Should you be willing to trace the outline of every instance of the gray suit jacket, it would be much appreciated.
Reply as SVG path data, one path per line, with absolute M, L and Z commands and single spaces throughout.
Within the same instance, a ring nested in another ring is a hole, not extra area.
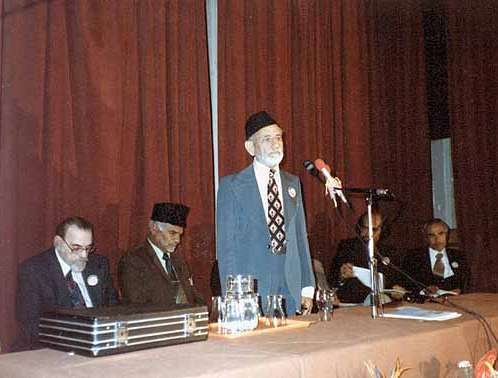
M 225 288 L 227 274 L 252 274 L 257 280 L 257 288 L 261 298 L 265 299 L 268 294 L 275 294 L 270 286 L 271 275 L 275 273 L 276 259 L 268 247 L 270 237 L 264 211 L 252 163 L 242 171 L 225 177 L 221 180 L 218 193 L 217 222 L 217 254 L 223 292 Z M 279 271 L 296 305 L 301 305 L 301 288 L 315 285 L 312 269 L 306 229 L 306 225 L 299 178 L 281 170 L 280 171 L 282 186 L 287 245 L 284 267 Z M 286 308 L 290 316 L 295 313 L 296 308 Z

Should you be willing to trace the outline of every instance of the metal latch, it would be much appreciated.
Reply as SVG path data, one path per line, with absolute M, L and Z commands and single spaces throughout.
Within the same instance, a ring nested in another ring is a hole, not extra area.
M 118 345 L 127 345 L 128 343 L 128 333 L 127 324 L 123 322 L 117 322 L 116 327 L 116 341 Z
M 194 334 L 197 329 L 196 319 L 194 314 L 187 314 L 186 317 L 186 332 L 189 336 Z

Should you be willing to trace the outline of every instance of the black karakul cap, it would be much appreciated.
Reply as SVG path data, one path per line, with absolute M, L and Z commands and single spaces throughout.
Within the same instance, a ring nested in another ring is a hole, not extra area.
M 185 228 L 187 218 L 190 208 L 182 204 L 165 202 L 163 203 L 155 203 L 152 211 L 151 220 L 160 222 L 167 223 Z
M 265 111 L 260 111 L 260 112 L 252 114 L 247 120 L 245 125 L 246 139 L 247 140 L 254 134 L 258 131 L 263 128 L 278 123 Z

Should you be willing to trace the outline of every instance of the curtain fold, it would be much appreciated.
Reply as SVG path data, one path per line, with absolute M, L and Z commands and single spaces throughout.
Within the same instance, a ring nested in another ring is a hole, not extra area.
M 424 43 L 421 2 L 417 0 L 396 1 L 386 0 L 378 0 L 369 3 L 369 24 L 368 28 L 370 99 L 371 104 L 370 108 L 371 126 L 369 139 L 371 155 L 372 183 L 375 187 L 390 189 L 396 196 L 397 202 L 380 203 L 389 217 L 387 227 L 383 231 L 391 243 L 401 248 L 401 254 L 407 249 L 419 247 L 426 242 L 421 227 L 432 215 L 432 188 L 430 149 L 430 137 L 428 124 L 427 109 Z
M 56 224 L 69 215 L 82 215 L 95 224 L 95 239 L 99 252 L 108 256 L 114 273 L 119 259 L 125 251 L 144 239 L 153 202 L 166 201 L 182 202 L 192 208 L 181 249 L 192 266 L 195 278 L 202 291 L 208 296 L 210 263 L 214 257 L 214 222 L 209 91 L 204 3 L 193 0 L 163 1 L 122 1 L 96 2 L 51 0 L 27 4 L 23 1 L 4 1 L 2 67 L 2 91 L 0 151 L 1 251 L 0 335 L 3 345 L 8 345 L 13 338 L 15 330 L 14 306 L 18 263 L 50 246 Z
M 498 242 L 498 210 L 496 196 L 498 189 L 497 173 L 498 161 L 498 138 L 497 123 L 498 93 L 498 26 L 496 22 L 498 18 L 498 6 L 497 2 L 484 0 L 472 1 L 464 1 L 456 2 L 446 1 L 448 24 L 448 84 L 450 129 L 451 133 L 455 192 L 455 202 L 459 237 L 471 263 L 473 278 L 472 286 L 473 290 L 497 292 L 498 288 L 498 278 L 496 274 L 496 261 L 494 249 Z

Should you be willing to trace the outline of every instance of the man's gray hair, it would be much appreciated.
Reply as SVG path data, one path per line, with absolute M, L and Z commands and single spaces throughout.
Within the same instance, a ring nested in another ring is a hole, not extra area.
M 166 227 L 166 223 L 161 222 L 157 221 L 150 220 L 149 223 L 149 227 L 152 227 L 152 225 L 158 226 L 156 227 L 161 231 L 163 231 L 165 228 Z

